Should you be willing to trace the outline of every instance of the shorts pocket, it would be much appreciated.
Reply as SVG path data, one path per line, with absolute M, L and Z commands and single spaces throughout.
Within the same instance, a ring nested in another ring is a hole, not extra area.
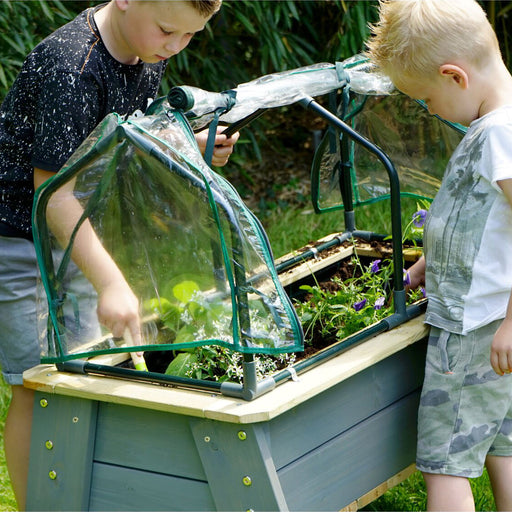
M 443 373 L 452 373 L 461 359 L 461 336 L 447 331 L 441 331 L 438 340 L 438 345 L 441 367 Z

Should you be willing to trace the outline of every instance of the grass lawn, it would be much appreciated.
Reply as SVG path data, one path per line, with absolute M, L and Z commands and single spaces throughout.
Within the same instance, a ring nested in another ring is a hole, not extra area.
M 10 511 L 17 511 L 17 506 L 11 486 L 5 460 L 3 437 L 3 431 L 9 403 L 10 401 L 10 387 L 6 384 L 0 376 L 0 441 L 0 510 L 5 512 Z

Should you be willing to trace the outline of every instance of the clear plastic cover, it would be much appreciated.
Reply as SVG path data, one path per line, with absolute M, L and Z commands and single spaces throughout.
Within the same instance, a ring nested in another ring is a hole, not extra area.
M 363 55 L 356 55 L 340 63 L 320 63 L 263 76 L 249 82 L 238 85 L 235 89 L 220 93 L 210 92 L 187 86 L 183 87 L 185 95 L 193 99 L 189 117 L 194 129 L 200 129 L 212 120 L 212 112 L 226 103 L 223 95 L 236 98 L 230 110 L 219 117 L 221 122 L 232 123 L 245 118 L 259 110 L 283 106 L 295 103 L 304 98 L 320 96 L 343 87 L 348 84 L 351 90 L 359 94 L 372 95 L 386 95 L 396 93 L 395 88 L 388 77 L 378 72 L 374 66 Z
M 123 121 L 114 114 L 107 117 L 76 152 L 63 170 L 37 191 L 33 222 L 35 243 L 41 270 L 41 284 L 39 288 L 39 326 L 42 362 L 56 362 L 90 355 L 137 350 L 175 350 L 210 344 L 218 344 L 243 353 L 281 353 L 303 350 L 303 334 L 293 306 L 279 283 L 266 236 L 258 221 L 245 206 L 230 184 L 207 167 L 183 118 L 163 108 L 156 114 Z M 95 291 L 70 257 L 80 229 L 86 224 L 91 226 L 101 243 L 123 274 L 139 301 L 143 328 L 143 347 L 135 347 L 126 339 L 116 339 L 100 325 L 97 316 Z M 70 237 L 63 241 L 52 218 L 61 201 L 71 201 L 80 211 Z
M 431 115 L 421 105 L 402 94 L 398 95 L 362 97 L 354 94 L 351 105 L 344 114 L 340 110 L 337 115 L 347 118 L 347 122 L 359 133 L 383 150 L 393 163 L 399 178 L 401 195 L 430 199 L 434 197 L 440 185 L 448 160 L 463 136 L 464 130 L 458 125 L 453 125 Z M 356 205 L 375 201 L 389 196 L 390 191 L 389 178 L 384 165 L 361 145 L 350 142 L 343 158 L 350 163 L 353 200 Z M 319 209 L 328 209 L 342 206 L 339 183 L 341 166 L 340 135 L 333 130 L 329 130 L 322 141 L 313 165 L 313 188 L 319 191 L 316 200 Z

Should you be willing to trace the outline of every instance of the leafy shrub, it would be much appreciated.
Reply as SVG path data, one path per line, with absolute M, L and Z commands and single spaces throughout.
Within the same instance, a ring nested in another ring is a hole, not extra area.
M 166 93 L 172 84 L 189 84 L 212 90 L 221 90 L 271 72 L 303 66 L 313 62 L 332 61 L 345 58 L 359 51 L 367 34 L 367 22 L 374 12 L 375 2 L 344 2 L 340 0 L 309 2 L 256 0 L 227 0 L 220 11 L 207 26 L 206 30 L 195 38 L 186 50 L 170 61 L 161 92 Z M 4 97 L 26 56 L 37 43 L 54 30 L 70 20 L 85 8 L 102 3 L 98 1 L 78 1 L 41 0 L 37 1 L 0 1 L 0 49 L 2 56 L 2 66 L 0 70 L 0 98 Z

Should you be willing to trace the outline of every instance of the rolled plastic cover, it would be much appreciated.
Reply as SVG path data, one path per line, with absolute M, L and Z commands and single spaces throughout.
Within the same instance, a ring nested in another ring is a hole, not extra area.
M 286 71 L 266 75 L 249 82 L 238 85 L 235 89 L 222 92 L 212 92 L 189 86 L 180 86 L 172 88 L 168 96 L 170 106 L 184 110 L 191 121 L 194 129 L 199 129 L 210 122 L 213 112 L 219 109 L 228 111 L 220 116 L 220 122 L 233 123 L 249 116 L 258 110 L 279 107 L 295 103 L 303 98 L 320 96 L 348 85 L 351 90 L 359 94 L 372 95 L 388 95 L 396 92 L 390 79 L 377 71 L 367 58 L 361 55 L 357 55 L 336 64 L 321 63 Z
M 41 277 L 38 289 L 38 323 L 42 362 L 57 362 L 94 355 L 143 350 L 178 350 L 213 344 L 244 353 L 283 353 L 303 350 L 303 332 L 292 304 L 279 282 L 265 231 L 230 184 L 205 164 L 186 121 L 179 112 L 171 113 L 166 109 L 157 114 L 124 120 L 113 114 L 108 116 L 79 148 L 61 171 L 37 191 L 34 205 L 33 230 Z M 80 230 L 90 226 L 120 270 L 139 301 L 143 346 L 130 346 L 129 340 L 116 338 L 98 322 L 96 292 L 73 261 L 72 252 Z M 69 201 L 79 213 L 70 235 L 64 241 L 52 224 L 52 216 L 62 201 Z

